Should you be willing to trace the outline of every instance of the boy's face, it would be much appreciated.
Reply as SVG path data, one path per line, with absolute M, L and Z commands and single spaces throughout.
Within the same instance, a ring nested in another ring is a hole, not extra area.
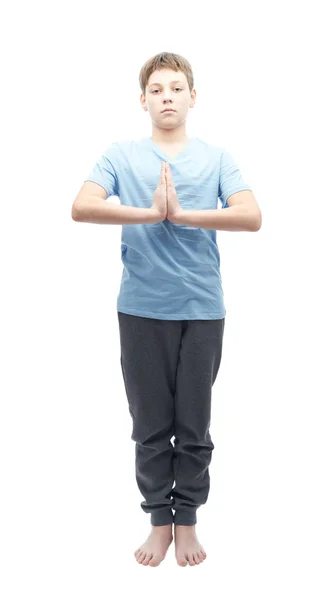
M 186 76 L 183 72 L 177 72 L 173 70 L 165 68 L 152 73 L 147 83 L 145 96 L 141 94 L 140 101 L 144 110 L 148 110 L 151 118 L 154 124 L 161 128 L 168 129 L 172 129 L 179 126 L 186 120 L 189 108 L 194 106 L 196 95 L 195 89 L 190 92 Z M 162 112 L 168 108 L 172 109 L 176 112 Z

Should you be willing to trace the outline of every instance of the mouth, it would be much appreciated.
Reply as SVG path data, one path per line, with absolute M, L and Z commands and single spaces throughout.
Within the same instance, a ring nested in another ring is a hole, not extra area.
M 162 111 L 162 113 L 169 112 L 177 112 L 175 110 L 171 109 L 164 109 L 166 110 Z

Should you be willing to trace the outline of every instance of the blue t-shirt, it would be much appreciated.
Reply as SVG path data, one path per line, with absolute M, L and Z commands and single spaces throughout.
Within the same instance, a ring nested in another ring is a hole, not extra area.
M 211 230 L 176 224 L 166 220 L 155 224 L 122 224 L 121 247 L 121 259 L 124 266 L 117 303 L 117 311 L 131 315 L 168 320 L 201 320 L 223 319 L 226 314 L 220 269 L 220 257 L 216 239 L 216 230 Z M 114 142 L 99 158 L 86 180 L 97 183 L 105 189 L 109 197 L 118 195 L 121 205 L 145 208 L 151 208 L 154 193 L 159 181 L 162 160 L 169 163 L 179 202 L 182 208 L 188 210 L 218 210 L 218 197 L 224 209 L 228 206 L 227 200 L 230 195 L 242 190 L 251 190 L 244 180 L 232 157 L 225 149 L 210 145 L 198 138 L 189 138 L 188 146 L 172 160 L 151 138 Z

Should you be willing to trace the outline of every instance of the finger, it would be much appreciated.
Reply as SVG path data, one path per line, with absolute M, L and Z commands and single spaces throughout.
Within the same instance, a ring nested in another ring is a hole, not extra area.
M 169 164 L 166 172 L 167 176 L 167 184 L 171 186 L 173 185 L 173 182 L 171 170 L 170 171 Z

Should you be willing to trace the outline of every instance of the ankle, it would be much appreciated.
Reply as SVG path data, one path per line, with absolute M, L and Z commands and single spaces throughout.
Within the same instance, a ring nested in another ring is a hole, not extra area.
M 152 531 L 163 533 L 168 532 L 166 533 L 170 533 L 172 530 L 172 524 L 167 524 L 169 525 L 156 526 L 152 525 Z

